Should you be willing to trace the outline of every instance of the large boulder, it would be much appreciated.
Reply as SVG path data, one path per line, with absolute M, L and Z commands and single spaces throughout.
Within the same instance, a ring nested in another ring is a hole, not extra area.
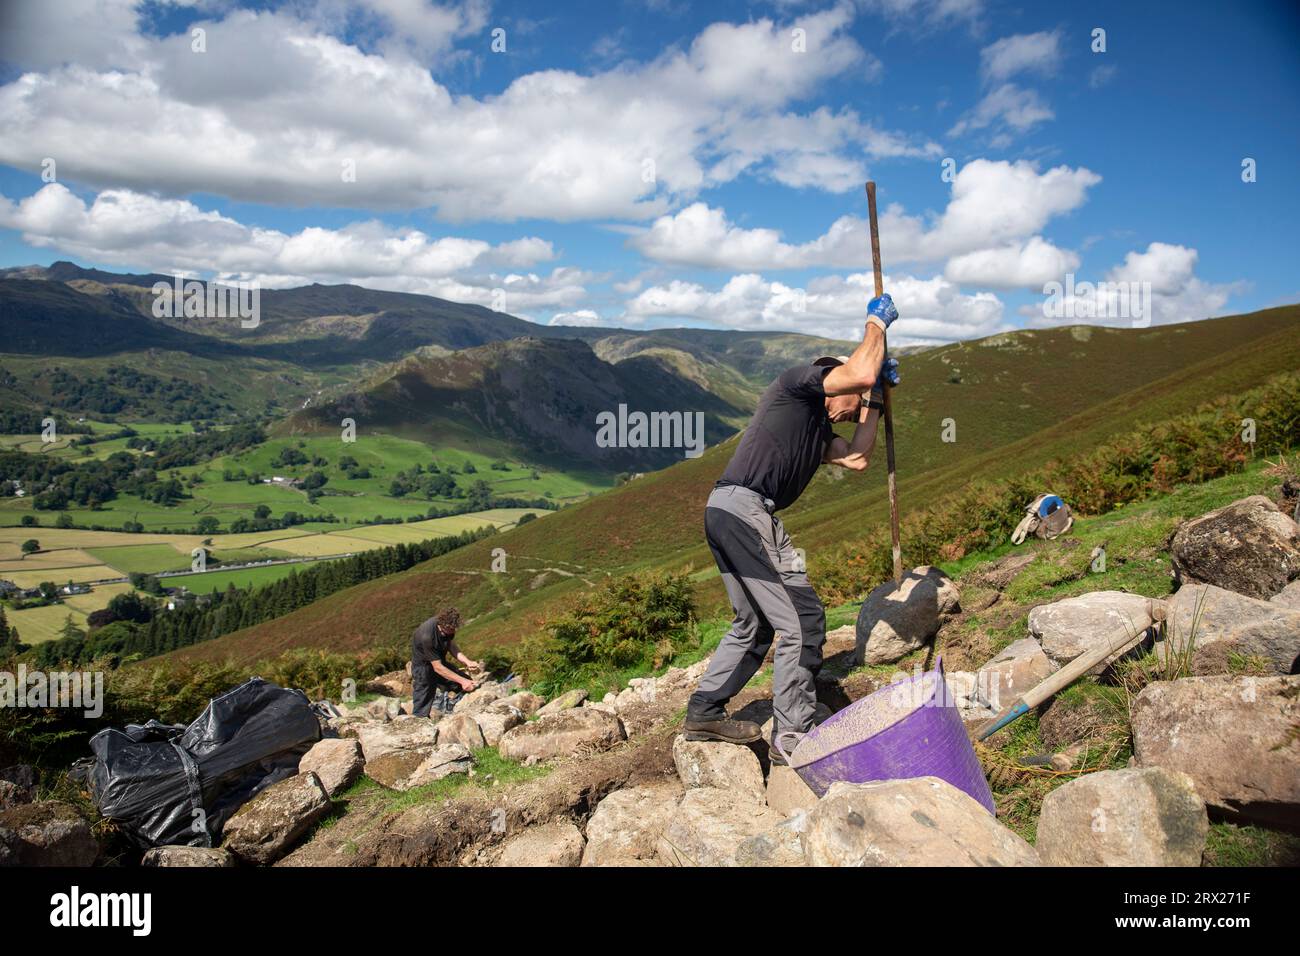
M 1138 630 L 1146 628 L 1151 602 L 1143 596 L 1116 591 L 1095 591 L 1033 608 L 1029 613 L 1028 625 L 1031 635 L 1038 640 L 1046 656 L 1058 667 L 1070 662 L 1082 654 L 1108 643 L 1115 644 L 1124 633 L 1135 635 Z M 1103 663 L 1092 669 L 1091 673 L 1102 673 L 1107 665 Z
M 454 713 L 440 721 L 438 728 L 438 744 L 457 743 L 470 750 L 480 749 L 486 746 L 485 736 L 477 720 L 474 712 L 468 713 Z
M 1300 719 L 1300 676 L 1237 677 L 1219 676 L 1187 678 L 1150 684 L 1136 697 L 1130 710 L 1135 757 L 1139 767 L 1158 766 L 1188 774 L 1194 782 L 1197 791 L 1209 806 L 1241 820 L 1293 827 L 1300 825 Z
M 959 609 L 960 592 L 956 585 L 937 568 L 922 566 L 907 573 L 901 585 L 891 581 L 881 584 L 868 595 L 860 610 L 856 625 L 856 661 L 870 665 L 895 662 L 930 641 L 939 630 L 943 616 Z
M 387 754 L 407 750 L 433 747 L 438 741 L 439 731 L 437 723 L 427 718 L 403 716 L 389 722 L 358 725 L 355 730 L 367 763 Z
M 1038 641 L 1032 638 L 1024 638 L 1009 645 L 979 669 L 974 682 L 974 693 L 977 703 L 998 712 L 1009 705 L 1026 692 L 1051 675 L 1059 667 L 1045 653 Z
M 239 809 L 226 821 L 223 832 L 225 848 L 241 860 L 255 864 L 271 864 L 285 854 L 304 834 L 330 811 L 330 798 L 316 773 L 306 772 L 280 781 L 268 787 Z
M 440 744 L 435 747 L 424 747 L 387 753 L 373 761 L 368 761 L 365 766 L 365 774 L 381 785 L 393 790 L 404 791 L 435 782 L 453 774 L 468 773 L 473 765 L 473 757 L 468 749 L 457 743 Z
M 356 739 L 326 738 L 316 743 L 301 759 L 298 768 L 300 773 L 315 772 L 329 796 L 334 797 L 349 787 L 361 776 L 365 763 L 360 743 Z
M 453 710 L 453 714 L 475 714 L 486 709 L 494 703 L 508 695 L 508 690 L 504 685 L 497 683 L 487 683 L 464 695 L 457 703 Z
M 728 790 L 736 797 L 762 802 L 764 798 L 764 782 L 762 769 L 756 754 L 747 746 L 715 741 L 688 741 L 684 735 L 678 735 L 673 742 L 673 757 L 679 778 L 685 788 L 714 787 Z
M 808 815 L 803 840 L 806 863 L 819 866 L 1039 866 L 1038 854 L 1027 842 L 1001 824 L 975 799 L 935 776 L 857 784 L 835 783 Z
M 509 839 L 505 844 L 494 866 L 501 867 L 577 867 L 582 859 L 585 842 L 582 834 L 571 821 L 562 820 L 529 829 Z
M 1206 808 L 1189 775 L 1159 767 L 1104 771 L 1086 774 L 1050 792 L 1043 802 L 1037 827 L 1036 848 L 1045 866 L 1200 866 L 1208 831 Z
M 521 711 L 513 707 L 499 707 L 495 705 L 489 709 L 473 714 L 487 746 L 497 746 L 505 732 L 524 723 L 524 716 Z
M 677 782 L 670 781 L 616 790 L 605 797 L 597 806 L 586 826 L 586 843 L 581 866 L 618 866 L 641 865 L 654 859 L 659 838 L 675 812 L 683 791 Z
M 155 847 L 144 854 L 140 865 L 147 867 L 192 868 L 231 868 L 237 865 L 235 857 L 225 849 L 177 845 Z
M 625 738 L 620 718 L 602 711 L 588 708 L 571 708 L 542 716 L 505 732 L 498 745 L 498 751 L 504 758 L 521 761 L 531 758 L 540 761 L 572 754 L 579 751 L 596 752 L 607 750 Z
M 1185 655 L 1190 641 L 1194 657 L 1194 669 L 1199 672 L 1228 672 L 1230 653 L 1265 659 L 1276 673 L 1287 674 L 1293 671 L 1300 656 L 1300 611 L 1211 585 L 1187 584 L 1167 602 L 1168 614 L 1166 638 L 1157 650 L 1161 656 L 1172 654 L 1178 659 Z
M 538 716 L 547 716 L 565 710 L 578 707 L 586 700 L 588 693 L 585 689 L 578 688 L 566 692 L 555 698 L 539 708 L 536 712 Z
M 1300 526 L 1265 496 L 1255 495 L 1183 523 L 1170 539 L 1170 550 L 1175 574 L 1181 584 L 1194 583 L 1210 584 L 1256 598 L 1267 599 L 1281 591 L 1289 582 L 1300 576 Z
M 657 843 L 656 859 L 665 866 L 733 867 L 739 865 L 736 855 L 742 843 L 749 838 L 773 829 L 782 822 L 782 816 L 759 801 L 737 800 L 727 791 L 711 787 L 690 789 L 683 796 Z
M 0 866 L 35 866 L 88 867 L 94 863 L 99 854 L 99 847 L 87 822 L 72 805 L 61 801 L 42 801 L 22 804 L 0 812 Z

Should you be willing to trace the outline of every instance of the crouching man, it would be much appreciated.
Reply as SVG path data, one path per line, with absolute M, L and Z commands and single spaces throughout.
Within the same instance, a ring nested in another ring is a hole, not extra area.
M 460 693 L 475 690 L 476 683 L 446 660 L 449 655 L 470 670 L 480 670 L 480 664 L 466 656 L 455 643 L 455 635 L 461 623 L 460 614 L 456 608 L 449 606 L 424 622 L 413 632 L 411 646 L 413 697 L 413 712 L 415 716 L 428 717 L 432 711 L 442 714 L 451 713 Z
M 873 450 L 882 403 L 882 380 L 897 384 L 897 361 L 886 357 L 884 332 L 898 315 L 889 295 L 871 300 L 863 341 L 848 358 L 823 358 L 785 371 L 766 389 L 731 461 L 709 497 L 705 514 L 705 533 L 734 610 L 734 618 L 689 702 L 683 731 L 688 739 L 749 743 L 762 735 L 757 723 L 727 718 L 726 705 L 757 672 L 776 636 L 773 689 L 774 718 L 773 737 L 789 754 L 801 735 L 812 729 L 816 700 L 814 679 L 821 666 L 825 629 L 825 613 L 777 513 L 792 504 L 803 492 L 821 463 L 833 463 L 854 471 L 866 470 Z M 831 423 L 857 421 L 851 440 L 836 436 Z M 769 750 L 776 763 L 784 762 L 776 745 Z

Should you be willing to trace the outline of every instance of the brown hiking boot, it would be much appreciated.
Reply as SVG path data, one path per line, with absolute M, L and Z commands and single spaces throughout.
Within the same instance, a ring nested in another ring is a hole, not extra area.
M 708 720 L 694 719 L 688 716 L 683 727 L 685 739 L 693 741 L 719 741 L 736 744 L 746 744 L 759 740 L 762 735 L 760 726 L 754 722 L 726 718 L 718 720 Z

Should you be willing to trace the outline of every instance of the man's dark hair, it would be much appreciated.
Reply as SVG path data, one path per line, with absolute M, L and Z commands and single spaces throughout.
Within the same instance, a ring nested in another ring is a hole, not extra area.
M 440 610 L 435 616 L 435 621 L 440 628 L 446 631 L 455 632 L 460 628 L 461 622 L 461 615 L 457 608 L 453 607 L 449 607 Z

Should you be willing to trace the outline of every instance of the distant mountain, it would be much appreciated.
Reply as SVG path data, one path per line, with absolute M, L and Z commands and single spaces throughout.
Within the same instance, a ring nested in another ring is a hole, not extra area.
M 585 341 L 523 337 L 443 354 L 413 356 L 398 363 L 360 389 L 326 403 L 293 414 L 283 426 L 288 433 L 337 432 L 341 419 L 353 418 L 360 427 L 441 444 L 460 441 L 482 448 L 495 446 L 532 461 L 566 469 L 578 467 L 609 471 L 654 469 L 683 459 L 683 447 L 603 447 L 597 443 L 597 419 L 602 412 L 617 417 L 620 410 L 675 413 L 703 423 L 702 441 L 713 444 L 734 433 L 748 415 L 747 407 L 734 405 L 664 363 L 639 356 L 614 364 L 602 360 Z M 682 432 L 682 438 L 700 439 L 699 431 Z
M 425 346 L 457 350 L 528 336 L 541 339 L 579 339 L 593 344 L 599 354 L 617 362 L 648 351 L 667 350 L 693 357 L 716 378 L 725 379 L 737 375 L 754 386 L 789 366 L 820 354 L 844 352 L 847 343 L 795 334 L 694 329 L 664 329 L 635 332 L 618 329 L 539 325 L 502 312 L 425 295 L 368 289 L 353 285 L 312 285 L 289 289 L 261 289 L 258 327 L 245 329 L 235 319 L 153 317 L 153 284 L 173 280 L 162 274 L 114 274 L 59 260 L 48 267 L 28 266 L 0 271 L 0 311 L 7 311 L 9 300 L 3 281 L 18 279 L 55 290 L 63 286 L 85 297 L 64 308 L 99 315 L 107 308 L 115 317 L 133 311 L 150 324 L 138 327 L 126 341 L 134 347 L 142 333 L 159 336 L 158 346 L 202 352 L 224 343 L 238 343 L 248 354 L 308 367 L 345 367 L 396 361 Z M 47 350 L 42 354 L 65 355 L 69 343 L 36 335 L 37 346 Z M 158 325 L 199 338 L 166 338 Z
M 385 427 L 445 440 L 465 433 L 465 424 L 425 403 L 418 408 L 396 399 L 422 372 L 389 367 L 415 356 L 432 383 L 440 366 L 481 369 L 477 381 L 496 382 L 493 403 L 502 404 L 501 389 L 526 380 L 553 397 L 556 410 L 567 407 L 562 397 L 570 392 L 585 429 L 592 409 L 615 409 L 623 402 L 650 409 L 696 409 L 707 414 L 710 439 L 742 423 L 764 387 L 782 370 L 820 355 L 845 353 L 853 344 L 789 333 L 686 329 L 630 330 L 541 325 L 489 309 L 417 294 L 374 290 L 351 285 L 322 285 L 260 290 L 258 326 L 246 330 L 237 319 L 154 315 L 154 284 L 174 280 L 163 274 L 115 274 L 60 260 L 47 267 L 29 266 L 0 270 L 1 359 L 14 393 L 26 392 L 57 408 L 59 397 L 46 381 L 47 362 L 4 360 L 6 356 L 78 360 L 65 372 L 85 380 L 84 394 L 112 394 L 111 366 L 128 366 L 145 375 L 163 368 L 209 396 L 208 405 L 274 415 L 335 400 L 371 402 L 384 410 Z M 588 457 L 558 425 L 544 442 L 541 428 L 519 430 L 520 439 L 539 440 L 546 453 Z M 489 349 L 450 363 L 437 357 L 523 339 L 530 343 L 517 349 Z M 148 402 L 114 402 L 136 418 L 150 416 Z M 479 419 L 491 421 L 493 405 L 478 406 Z M 557 378 L 552 384 L 541 380 L 539 368 Z M 451 396 L 464 405 L 466 388 Z M 612 461 L 633 457 L 613 454 L 599 457 Z M 527 406 L 521 393 L 508 400 Z M 299 420 L 288 427 L 313 427 Z

